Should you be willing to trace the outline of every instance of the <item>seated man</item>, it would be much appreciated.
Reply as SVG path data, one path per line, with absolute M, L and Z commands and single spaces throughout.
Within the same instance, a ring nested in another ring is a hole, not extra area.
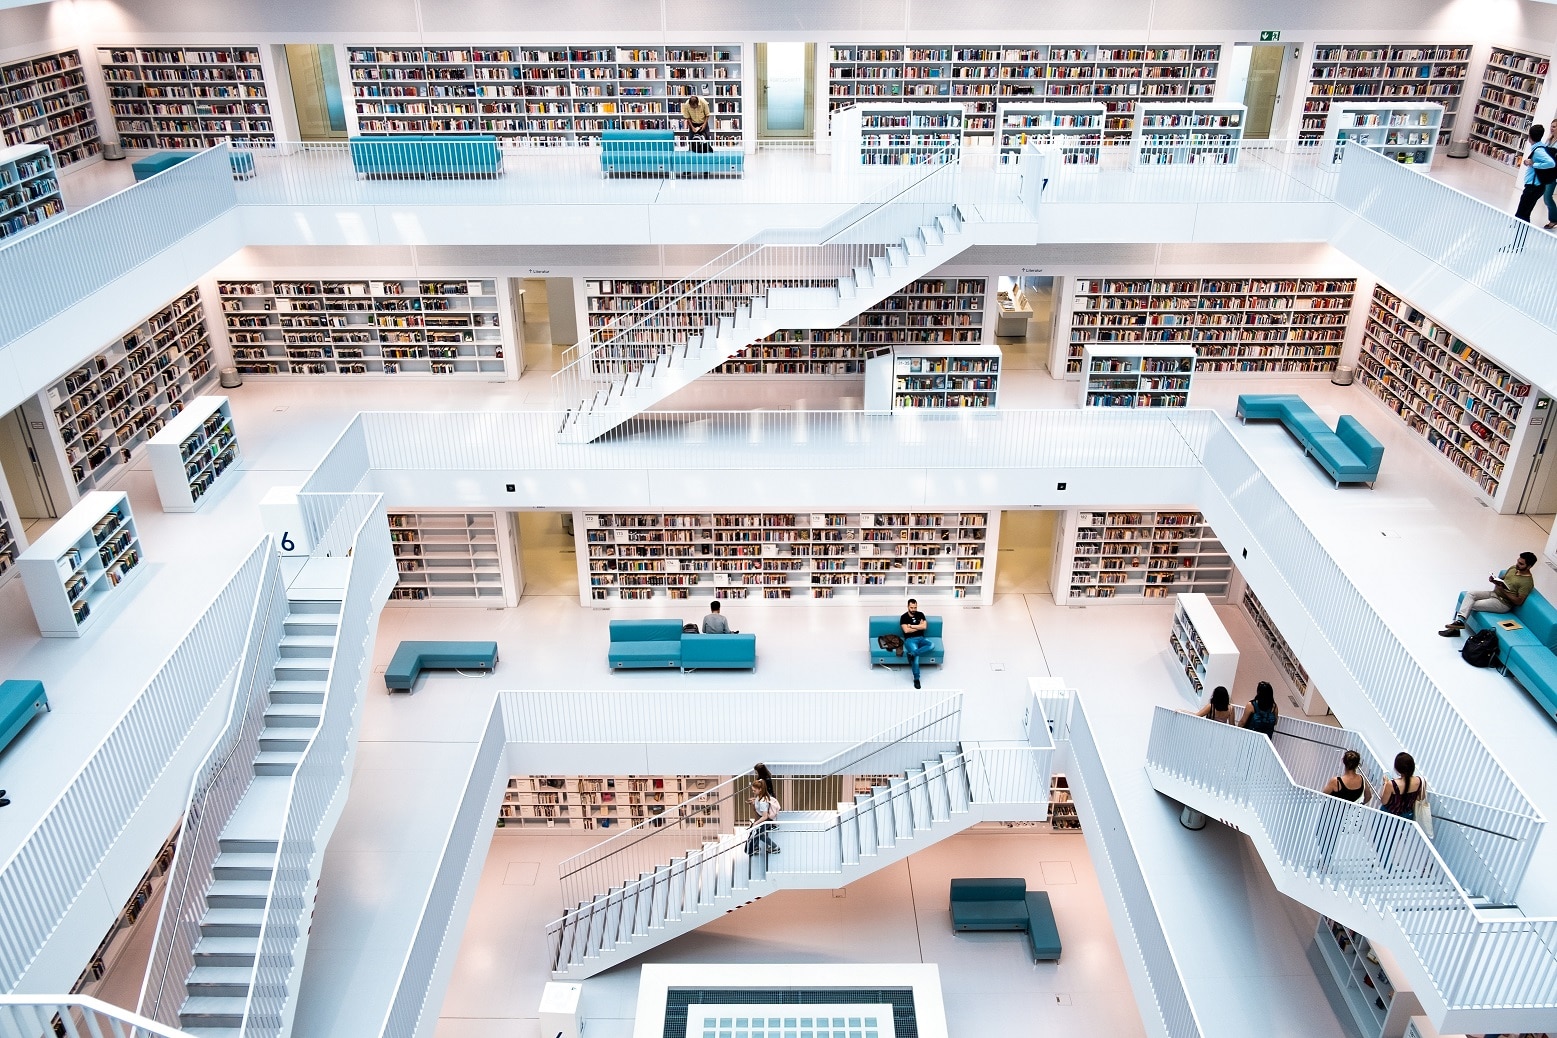
M 1506 569 L 1499 575 L 1489 577 L 1492 587 L 1490 591 L 1467 590 L 1459 596 L 1454 619 L 1438 633 L 1444 637 L 1458 637 L 1466 625 L 1465 620 L 1473 610 L 1506 613 L 1523 604 L 1535 586 L 1531 570 L 1538 558 L 1534 553 L 1527 551 L 1521 553 L 1513 566 Z
M 702 622 L 702 634 L 731 634 L 740 632 L 731 630 L 726 619 L 720 611 L 721 607 L 719 600 L 713 600 L 710 604 L 710 611 L 704 618 Z
M 928 621 L 924 614 L 918 610 L 916 599 L 908 599 L 907 610 L 900 618 L 900 626 L 903 633 L 904 652 L 910 663 L 915 689 L 921 688 L 919 655 L 930 650 L 934 646 L 925 635 L 928 625 Z

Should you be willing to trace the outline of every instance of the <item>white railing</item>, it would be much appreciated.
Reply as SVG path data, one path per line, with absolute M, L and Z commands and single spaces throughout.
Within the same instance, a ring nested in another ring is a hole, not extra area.
M 268 537 L 255 547 L 63 790 L 0 868 L 0 988 L 14 990 L 83 890 L 96 880 L 99 869 L 149 793 L 164 778 L 173 758 L 213 699 L 230 687 L 229 680 L 243 659 L 270 553 Z
M 166 1025 L 176 1027 L 186 991 L 185 981 L 194 967 L 193 950 L 200 938 L 200 924 L 223 829 L 252 780 L 252 767 L 268 701 L 268 686 L 279 650 L 287 608 L 279 563 L 266 538 L 264 571 L 258 592 L 258 604 L 226 724 L 194 778 L 181 826 L 176 853 L 165 886 L 165 894 L 139 1002 L 140 1012 Z
M 182 241 L 187 236 L 229 211 L 236 204 L 227 146 L 221 145 L 185 161 L 125 191 L 51 221 L 27 235 L 8 241 L 0 240 L 0 346 L 13 341 Z
M 1557 288 L 1549 275 L 1557 263 L 1557 236 L 1532 230 L 1530 224 L 1430 177 L 1414 166 L 1405 166 L 1371 150 L 1352 144 L 1347 148 L 1335 197 L 1340 206 L 1420 255 L 1501 300 L 1546 327 L 1557 325 Z M 1433 214 L 1432 219 L 1421 219 L 1424 212 Z
M 342 502 L 337 495 L 325 495 L 333 512 L 334 520 L 317 542 L 313 558 L 326 558 L 326 546 L 351 520 L 356 522 L 334 657 L 331 661 L 320 722 L 312 734 L 291 779 L 284 829 L 269 890 L 252 984 L 242 1028 L 245 1038 L 275 1038 L 288 1028 L 295 1002 L 301 943 L 305 938 L 323 854 L 349 784 L 361 707 L 379 611 L 387 597 L 395 575 L 386 519 L 377 494 L 363 494 Z
M 395 995 L 379 1033 L 384 1038 L 415 1038 L 427 1006 L 429 987 L 440 957 L 455 954 L 458 946 L 449 946 L 449 935 L 455 924 L 454 912 L 462 884 L 478 850 L 484 853 L 490 842 L 492 821 L 487 812 L 499 788 L 506 783 L 504 730 L 500 713 L 494 705 L 470 771 L 467 784 L 439 858 L 438 869 L 419 914 L 417 928 L 395 986 Z
M 1070 764 L 1067 777 L 1087 844 L 1096 864 L 1100 883 L 1114 886 L 1129 929 L 1128 935 L 1140 960 L 1150 992 L 1136 992 L 1138 1006 L 1156 1006 L 1163 1033 L 1170 1038 L 1199 1038 L 1203 1033 L 1193 1006 L 1188 997 L 1176 955 L 1157 910 L 1158 903 L 1148 885 L 1094 737 L 1085 704 L 1077 698 L 1070 716 Z M 1123 946 L 1127 935 L 1115 932 Z
M 1318 141 L 1244 139 L 1238 147 L 1239 159 L 1235 166 L 1195 163 L 1134 165 L 1133 141 L 1129 137 L 1108 139 L 1098 149 L 1075 145 L 1066 146 L 1067 155 L 1089 160 L 1055 163 L 1044 201 L 1062 203 L 1210 204 L 1244 202 L 1297 203 L 1327 203 L 1333 201 L 1339 174 L 1323 166 Z
M 1329 914 L 1388 943 L 1392 930 L 1408 943 L 1448 1010 L 1557 1008 L 1557 919 L 1483 920 L 1433 845 L 1414 821 L 1326 795 L 1295 783 L 1269 740 L 1253 732 L 1157 707 L 1147 754 L 1147 768 L 1157 786 L 1163 776 L 1177 781 L 1173 795 L 1182 800 L 1202 790 L 1206 797 L 1190 805 L 1235 822 L 1256 844 L 1268 868 L 1327 889 L 1336 906 Z
M 0 1033 L 7 1038 L 44 1038 L 62 1034 L 66 1038 L 193 1038 L 187 1033 L 90 997 L 74 995 L 0 995 Z
M 369 457 L 362 424 L 359 419 L 353 419 L 341 432 L 299 490 L 300 495 L 325 494 L 350 494 L 358 491 L 361 482 L 372 466 Z

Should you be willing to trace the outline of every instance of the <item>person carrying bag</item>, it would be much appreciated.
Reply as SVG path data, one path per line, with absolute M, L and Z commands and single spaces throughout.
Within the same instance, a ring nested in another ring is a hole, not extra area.
M 754 857 L 760 851 L 766 854 L 779 853 L 781 849 L 775 844 L 770 834 L 776 828 L 780 804 L 777 798 L 770 790 L 767 782 L 761 778 L 754 778 L 752 782 L 753 795 L 750 799 L 754 817 L 753 823 L 746 840 L 745 849 L 748 856 Z

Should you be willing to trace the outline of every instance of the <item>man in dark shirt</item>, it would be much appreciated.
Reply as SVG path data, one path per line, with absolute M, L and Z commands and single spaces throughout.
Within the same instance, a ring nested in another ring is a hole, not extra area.
M 925 635 L 928 625 L 927 617 L 918 610 L 916 600 L 910 598 L 907 603 L 907 611 L 901 615 L 900 622 L 904 643 L 904 651 L 910 663 L 915 689 L 921 688 L 919 655 L 932 649 L 932 643 Z

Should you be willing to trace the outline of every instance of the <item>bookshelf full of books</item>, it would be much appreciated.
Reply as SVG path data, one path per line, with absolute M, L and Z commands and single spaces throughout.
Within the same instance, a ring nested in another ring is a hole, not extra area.
M 915 102 L 861 101 L 855 105 L 835 111 L 831 118 L 832 164 L 835 171 L 842 172 L 862 166 L 932 165 L 958 161 L 961 153 L 965 113 L 961 105 L 927 101 Z
M 52 410 L 57 438 L 73 484 L 81 494 L 98 487 L 121 467 L 130 463 L 139 449 L 174 417 L 212 374 L 212 354 L 197 287 L 190 289 L 44 391 L 47 404 Z
M 1016 162 L 1024 146 L 1030 143 L 1059 145 L 1062 163 L 1095 170 L 1100 164 L 1106 109 L 1102 103 L 1047 103 L 1035 101 L 1008 101 L 997 105 L 997 119 L 999 158 L 1002 165 Z
M 1331 102 L 1319 155 L 1322 164 L 1338 170 L 1344 158 L 1346 145 L 1350 142 L 1380 153 L 1402 164 L 1429 168 L 1433 161 L 1440 136 L 1439 129 L 1444 113 L 1442 105 L 1430 102 Z
M 196 46 L 99 47 L 99 58 L 121 144 L 130 149 L 204 149 L 221 142 L 274 144 L 276 139 L 259 47 L 255 45 L 208 45 Z
M 1167 344 L 1117 348 L 1094 345 L 1087 345 L 1083 352 L 1080 407 L 1185 408 L 1189 406 L 1189 396 L 1195 368 L 1196 353 L 1192 346 Z
M 239 459 L 239 445 L 229 399 L 224 396 L 201 396 L 194 399 L 184 411 L 169 421 L 148 443 L 147 453 L 163 510 L 167 512 L 193 512 L 204 502 L 207 493 Z
M 1324 137 L 1329 110 L 1336 102 L 1391 104 L 1399 102 L 1429 102 L 1443 105 L 1443 120 L 1437 128 L 1437 144 L 1446 146 L 1453 131 L 1464 87 L 1472 48 L 1469 44 L 1426 45 L 1378 44 L 1351 45 L 1320 44 L 1315 47 L 1298 139 L 1315 142 Z
M 1357 366 L 1358 381 L 1485 495 L 1502 512 L 1518 494 L 1505 477 L 1521 452 L 1532 411 L 1530 383 L 1490 360 L 1431 317 L 1380 284 L 1374 291 Z
M 1494 46 L 1483 76 L 1482 87 L 1476 103 L 1469 142 L 1473 154 L 1487 161 L 1515 169 L 1522 163 L 1529 128 L 1542 93 L 1549 66 L 1549 56 Z
M 65 208 L 53 155 L 45 144 L 24 144 L 0 149 L 0 240 L 16 236 L 64 213 Z
M 53 152 L 56 164 L 62 169 L 100 152 L 98 129 L 89 96 L 79 51 L 71 49 L 0 65 L 0 148 L 24 144 L 43 144 Z
M 46 637 L 79 637 L 100 615 L 104 606 L 132 575 L 140 573 L 144 555 L 127 495 L 123 492 L 96 491 L 86 495 L 23 553 L 17 562 L 40 632 Z
M 387 512 L 390 538 L 398 572 L 397 582 L 390 595 L 390 602 L 461 606 L 484 605 L 499 607 L 518 603 L 504 574 L 511 569 L 508 513 L 448 511 L 420 512 Z
M 1066 775 L 1056 773 L 1051 776 L 1051 783 L 1049 803 L 1049 822 L 1053 832 L 1079 832 L 1081 828 L 1077 809 Z
M 1165 509 L 1161 510 L 1067 511 L 1057 545 L 1051 585 L 1057 604 L 1084 605 L 1103 599 L 1119 602 L 1165 599 L 1176 593 L 1198 593 L 1222 600 L 1228 595 L 1233 570 L 1231 558 L 1199 511 Z
M 604 129 L 658 130 L 681 129 L 680 106 L 693 92 L 704 96 L 713 111 L 711 131 L 716 144 L 740 146 L 744 136 L 742 46 L 730 44 L 658 44 L 643 46 L 569 46 L 541 47 L 460 45 L 443 47 L 351 45 L 347 50 L 357 126 L 361 134 L 493 134 L 505 140 L 541 145 L 597 143 Z
M 1194 346 L 1197 374 L 1285 374 L 1328 375 L 1334 371 L 1343 349 L 1356 283 L 1352 278 L 1281 277 L 1267 278 L 1076 278 L 1071 291 L 1059 297 L 1068 300 L 1070 333 L 1068 344 L 1057 337 L 1056 348 L 1068 351 L 1051 359 L 1051 370 L 1080 375 L 1084 351 L 1088 347 L 1126 352 L 1132 344 L 1184 344 Z
M 1136 106 L 1132 156 L 1134 167 L 1142 168 L 1188 164 L 1234 167 L 1238 162 L 1247 110 L 1242 104 L 1202 102 L 1142 102 Z
M 992 137 L 998 133 L 998 108 L 1003 103 L 1097 102 L 1105 107 L 1102 134 L 1113 139 L 1129 137 L 1136 103 L 1143 99 L 1211 99 L 1214 94 L 1222 48 L 1212 44 L 1154 46 L 1142 44 L 1102 45 L 997 44 L 920 47 L 870 43 L 832 46 L 829 63 L 829 102 L 832 110 L 868 102 L 907 100 L 958 104 L 963 110 L 965 135 Z
M 572 831 L 626 829 L 644 823 L 658 824 L 677 819 L 681 825 L 718 831 L 734 822 L 722 816 L 720 798 L 703 795 L 719 786 L 723 780 L 716 776 L 671 775 L 667 776 L 592 776 L 521 776 L 509 778 L 496 824 L 500 828 Z
M 217 283 L 229 347 L 239 372 L 246 376 L 291 376 L 428 375 L 502 380 L 510 377 L 520 349 L 505 341 L 504 288 L 496 279 L 451 278 L 433 279 L 306 278 L 288 279 L 222 280 Z M 505 330 L 519 335 L 516 326 Z
M 990 344 L 978 346 L 946 347 L 900 347 L 893 350 L 893 409 L 938 408 L 993 408 L 997 406 L 1002 355 L 999 345 Z
M 1311 681 L 1306 669 L 1251 587 L 1245 584 L 1241 596 L 1241 603 L 1252 625 L 1261 636 L 1286 678 L 1289 686 L 1288 696 L 1292 704 L 1310 716 L 1325 715 L 1328 711 L 1327 704 Z
M 994 546 L 998 539 L 998 513 L 943 512 L 680 513 L 582 513 L 577 516 L 581 599 L 588 606 L 697 600 L 699 610 L 711 599 L 896 601 L 912 595 L 924 603 L 962 600 L 992 602 Z

